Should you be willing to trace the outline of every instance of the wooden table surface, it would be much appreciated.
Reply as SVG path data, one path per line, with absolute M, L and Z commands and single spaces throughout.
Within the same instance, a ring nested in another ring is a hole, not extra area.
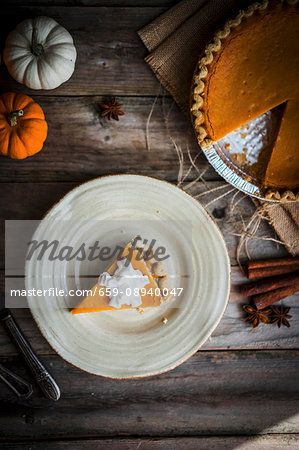
M 174 104 L 170 96 L 164 92 L 143 59 L 147 52 L 135 32 L 173 4 L 172 0 L 75 0 L 12 0 L 2 4 L 1 42 L 3 47 L 7 33 L 20 21 L 31 16 L 43 15 L 52 17 L 68 29 L 73 36 L 78 53 L 75 72 L 70 80 L 53 91 L 32 91 L 12 80 L 2 62 L 0 70 L 1 92 L 12 90 L 29 94 L 43 107 L 49 126 L 48 137 L 43 150 L 37 155 L 24 161 L 14 161 L 3 157 L 0 161 L 1 203 L 1 234 L 3 239 L 5 219 L 39 219 L 61 196 L 80 183 L 107 174 L 130 173 L 154 176 L 174 183 L 178 182 L 178 159 L 174 142 L 182 149 L 185 161 L 181 184 L 204 203 L 222 231 L 231 257 L 233 283 L 229 305 L 220 324 L 203 348 L 186 362 L 171 372 L 145 379 L 117 381 L 87 374 L 68 364 L 56 354 L 41 335 L 28 310 L 14 310 L 16 319 L 35 350 L 57 380 L 63 395 L 57 403 L 47 401 L 37 389 L 28 401 L 19 401 L 4 384 L 0 383 L 1 416 L 0 421 L 0 448 L 11 449 L 28 448 L 144 449 L 255 448 L 260 449 L 299 448 L 299 305 L 295 295 L 284 302 L 292 308 L 291 329 L 266 326 L 253 330 L 243 322 L 242 304 L 247 303 L 238 295 L 237 285 L 245 280 L 236 263 L 236 250 L 243 219 L 247 224 L 255 209 L 253 201 L 234 191 L 217 200 L 216 194 L 231 191 L 208 164 L 202 154 L 197 158 L 196 165 L 205 178 L 189 188 L 188 183 L 196 178 L 197 172 L 189 169 L 188 149 L 193 159 L 199 150 L 187 120 Z M 30 375 L 4 330 L 0 327 L 0 361 L 30 380 Z M 270 240 L 250 239 L 248 247 L 252 258 L 282 256 L 287 253 L 282 246 Z M 100 117 L 98 105 L 106 95 L 116 95 L 126 114 L 118 123 Z M 273 231 L 266 223 L 261 225 L 258 238 L 275 238 Z M 1 279 L 4 283 L 4 238 L 0 246 L 1 260 Z M 234 196 L 240 203 L 231 211 L 230 203 Z M 220 188 L 205 196 L 206 184 L 211 188 Z

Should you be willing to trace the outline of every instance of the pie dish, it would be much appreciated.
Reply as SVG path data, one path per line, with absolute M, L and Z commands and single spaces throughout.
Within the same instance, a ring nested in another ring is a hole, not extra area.
M 261 153 L 257 174 L 259 181 L 267 199 L 286 201 L 299 200 L 299 158 L 298 154 L 299 136 L 299 87 L 298 83 L 299 73 L 298 45 L 299 37 L 299 14 L 298 1 L 275 1 L 253 3 L 246 11 L 240 11 L 235 19 L 227 22 L 223 29 L 216 33 L 213 40 L 205 49 L 205 54 L 199 61 L 194 77 L 191 93 L 191 114 L 199 144 L 204 148 L 208 148 L 232 131 L 280 105 L 280 124 L 272 148 Z
M 159 306 L 168 297 L 169 287 L 167 280 L 167 276 L 163 268 L 162 261 L 156 260 L 154 249 L 144 246 L 142 238 L 138 236 L 127 244 L 119 256 L 112 262 L 107 271 L 100 275 L 98 282 L 94 285 L 89 294 L 71 311 L 73 315 L 78 314 L 102 311 L 137 308 L 143 313 L 143 308 Z

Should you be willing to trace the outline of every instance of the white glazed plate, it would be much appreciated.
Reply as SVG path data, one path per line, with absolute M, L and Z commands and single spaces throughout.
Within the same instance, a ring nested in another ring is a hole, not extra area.
M 98 240 L 106 245 L 123 245 L 137 234 L 154 235 L 159 243 L 163 243 L 170 255 L 165 265 L 172 287 L 183 287 L 182 295 L 158 308 L 149 308 L 142 314 L 136 310 L 108 311 L 85 314 L 71 315 L 64 297 L 29 297 L 28 302 L 33 316 L 45 338 L 61 357 L 84 371 L 112 378 L 126 378 L 150 376 L 170 370 L 183 362 L 201 347 L 219 323 L 227 305 L 230 288 L 230 264 L 224 240 L 218 228 L 202 206 L 193 198 L 182 190 L 166 182 L 148 177 L 133 175 L 117 175 L 99 178 L 79 186 L 70 192 L 51 209 L 38 227 L 33 238 L 38 240 L 70 237 L 72 243 Z M 91 287 L 95 281 L 94 274 L 100 274 L 108 265 L 102 261 L 37 261 L 36 257 L 26 262 L 26 289 L 46 289 L 52 287 L 66 290 Z M 168 319 L 166 325 L 162 321 L 163 317 Z

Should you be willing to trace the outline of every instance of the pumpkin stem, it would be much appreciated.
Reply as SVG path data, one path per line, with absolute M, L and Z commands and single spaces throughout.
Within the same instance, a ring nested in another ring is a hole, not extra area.
M 16 126 L 18 122 L 17 121 L 17 117 L 19 117 L 23 116 L 24 113 L 22 109 L 20 110 L 13 111 L 9 114 L 8 119 L 10 126 Z
M 32 35 L 31 50 L 33 54 L 34 55 L 38 57 L 42 55 L 44 53 L 44 49 L 42 45 L 43 44 L 38 43 L 37 38 L 37 29 L 35 28 L 33 28 Z

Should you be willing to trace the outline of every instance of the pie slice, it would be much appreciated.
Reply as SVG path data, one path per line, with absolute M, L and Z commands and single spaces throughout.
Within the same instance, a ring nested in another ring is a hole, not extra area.
M 192 101 L 191 112 L 199 143 L 203 147 L 208 147 L 232 131 L 279 105 L 284 105 L 281 122 L 275 142 L 269 156 L 261 159 L 265 165 L 262 169 L 263 177 L 262 184 L 268 198 L 274 198 L 284 200 L 294 200 L 299 199 L 299 69 L 299 12 L 298 1 L 273 0 L 253 4 L 245 11 L 241 11 L 235 19 L 228 22 L 222 31 L 217 32 L 212 42 L 207 46 L 204 57 L 200 59 L 194 78 L 192 90 Z
M 99 311 L 138 308 L 142 309 L 148 307 L 160 306 L 162 302 L 168 298 L 169 288 L 167 280 L 167 276 L 163 269 L 161 261 L 157 261 L 154 256 L 154 251 L 136 243 L 142 238 L 136 237 L 133 242 L 128 243 L 120 255 L 99 278 L 97 283 L 93 287 L 89 295 L 82 300 L 76 308 L 72 309 L 71 314 L 76 314 L 87 313 Z

